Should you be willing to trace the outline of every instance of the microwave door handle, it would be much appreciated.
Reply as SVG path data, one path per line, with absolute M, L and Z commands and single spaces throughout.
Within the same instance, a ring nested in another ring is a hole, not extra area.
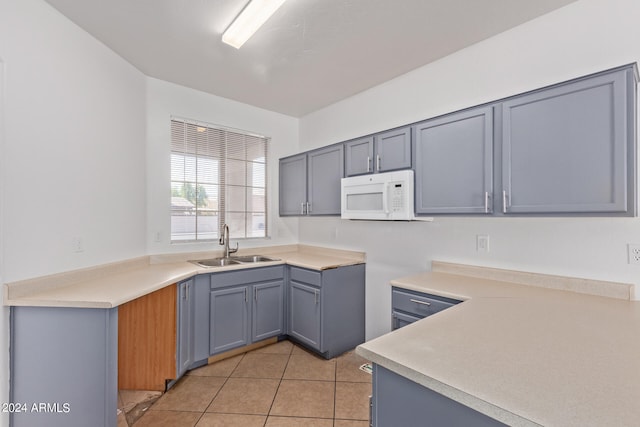
M 389 207 L 388 209 L 390 192 L 389 189 L 389 185 L 388 183 L 384 185 L 383 190 L 383 209 L 384 212 L 388 217 L 389 213 Z

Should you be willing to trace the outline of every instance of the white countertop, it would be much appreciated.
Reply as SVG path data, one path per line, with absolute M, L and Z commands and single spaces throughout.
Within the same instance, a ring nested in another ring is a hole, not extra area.
M 262 248 L 244 251 L 242 255 L 257 253 L 268 255 L 279 259 L 278 261 L 220 267 L 204 268 L 183 260 L 213 258 L 212 254 L 177 254 L 148 257 L 67 273 L 6 284 L 4 286 L 5 297 L 4 304 L 10 306 L 37 306 L 91 308 L 112 308 L 198 274 L 207 274 L 242 269 L 287 264 L 317 270 L 321 270 L 362 263 L 364 263 L 364 253 L 296 245 L 281 247 Z
M 356 353 L 388 369 L 509 425 L 580 426 L 640 426 L 640 302 L 507 283 L 502 281 L 434 272 L 429 272 L 392 281 L 392 285 L 463 300 L 460 304 L 359 346 Z

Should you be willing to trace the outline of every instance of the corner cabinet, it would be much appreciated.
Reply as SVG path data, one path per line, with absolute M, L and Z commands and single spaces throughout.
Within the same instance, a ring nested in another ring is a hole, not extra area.
M 293 266 L 288 266 L 288 334 L 290 338 L 328 359 L 353 348 L 365 341 L 365 264 L 359 264 L 319 271 Z
M 340 181 L 344 176 L 344 149 L 342 144 L 337 144 L 279 160 L 279 210 L 280 216 L 325 215 L 340 215 L 340 197 L 341 185 Z
M 448 115 L 440 118 L 425 121 L 414 126 L 416 152 L 415 191 L 415 206 L 416 214 L 443 214 L 447 213 L 474 214 L 488 214 L 492 212 L 493 184 L 493 107 L 483 107 Z
M 407 126 L 383 132 L 376 135 L 345 142 L 345 150 L 346 176 L 352 176 L 378 172 L 384 172 L 403 169 L 408 169 L 412 168 L 412 128 Z
M 635 77 L 635 67 L 625 67 L 515 97 L 502 103 L 502 209 L 504 213 L 618 213 L 635 214 Z

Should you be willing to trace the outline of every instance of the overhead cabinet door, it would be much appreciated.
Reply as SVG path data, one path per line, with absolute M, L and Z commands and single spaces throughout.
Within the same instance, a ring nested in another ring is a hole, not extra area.
M 373 172 L 373 167 L 374 145 L 373 137 L 372 136 L 347 142 L 345 144 L 345 160 L 346 168 L 345 172 L 346 176 L 352 176 L 365 174 Z
M 503 212 L 508 213 L 573 213 L 628 212 L 628 186 L 633 187 L 632 176 L 633 164 L 628 164 L 629 156 L 634 156 L 632 118 L 628 116 L 634 109 L 631 105 L 633 98 L 632 69 L 597 76 L 517 97 L 502 104 L 503 129 Z
M 306 189 L 307 177 L 307 158 L 306 154 L 299 155 L 281 159 L 279 163 L 279 210 L 281 216 L 296 215 L 301 215 L 305 213 L 307 197 Z
M 344 176 L 344 149 L 342 144 L 339 144 L 312 151 L 308 153 L 308 199 L 307 214 L 312 215 L 339 215 L 341 211 L 341 180 Z
M 416 148 L 416 213 L 421 214 L 458 213 L 492 213 L 493 167 L 493 122 L 492 107 L 484 107 L 450 115 L 440 118 L 426 121 L 415 126 Z
M 411 127 L 403 127 L 405 128 L 395 129 L 379 134 L 374 137 L 375 141 L 375 160 L 376 164 L 375 169 L 378 172 L 383 172 L 395 170 L 411 168 L 412 164 L 411 147 Z

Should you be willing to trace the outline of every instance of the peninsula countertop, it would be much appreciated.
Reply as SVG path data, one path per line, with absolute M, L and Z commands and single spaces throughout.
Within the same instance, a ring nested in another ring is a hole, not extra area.
M 10 306 L 33 306 L 95 308 L 112 308 L 198 274 L 206 274 L 243 269 L 286 264 L 316 270 L 322 270 L 363 263 L 365 258 L 364 253 L 300 245 L 289 245 L 248 249 L 238 253 L 242 255 L 259 254 L 266 255 L 279 259 L 275 261 L 219 267 L 203 268 L 186 260 L 212 258 L 220 254 L 201 253 L 157 255 L 65 273 L 17 282 L 4 284 L 5 295 L 4 304 Z
M 520 426 L 638 426 L 640 420 L 640 302 L 511 283 L 503 281 L 438 272 L 429 272 L 391 281 L 393 286 L 459 299 L 463 302 L 427 318 L 363 344 L 357 348 L 357 353 L 390 370 L 439 393 L 509 425 Z M 632 284 L 610 284 L 625 287 L 628 296 L 632 295 Z

